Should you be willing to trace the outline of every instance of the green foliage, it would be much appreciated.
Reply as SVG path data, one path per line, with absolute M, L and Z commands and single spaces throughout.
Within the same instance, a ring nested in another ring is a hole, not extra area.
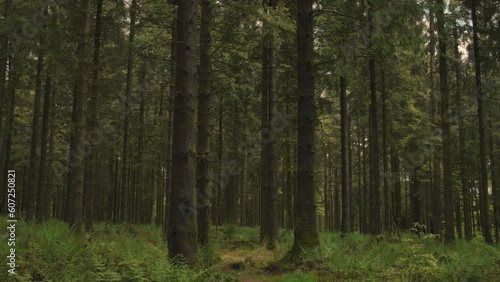
M 446 251 L 447 259 L 443 264 L 445 269 L 444 274 L 447 279 L 457 281 L 476 281 L 480 280 L 489 281 L 493 281 L 499 277 L 500 261 L 500 252 L 498 245 L 494 246 L 484 244 L 484 238 L 475 238 L 470 242 L 460 240 L 451 249 Z
M 243 241 L 255 243 L 259 243 L 259 230 L 255 228 L 247 227 L 238 227 L 234 225 L 225 225 L 219 228 L 217 232 L 220 232 L 220 243 L 224 246 L 234 241 Z M 214 237 L 219 238 L 218 235 Z
M 215 244 L 211 243 L 210 243 L 200 247 L 198 255 L 199 261 L 199 266 L 203 268 L 208 268 L 212 266 L 221 261 L 219 257 L 215 251 Z
M 59 221 L 53 220 L 41 224 L 35 223 L 26 224 L 20 221 L 17 225 L 16 260 L 16 278 L 20 281 L 174 281 L 182 282 L 189 281 L 219 281 L 220 274 L 218 270 L 209 267 L 217 261 L 213 248 L 201 249 L 201 260 L 205 263 L 206 269 L 192 269 L 185 265 L 171 263 L 168 258 L 167 245 L 159 228 L 151 226 L 96 224 L 94 232 L 82 235 L 77 234 L 71 231 L 66 223 Z M 8 281 L 6 263 L 0 267 L 0 281 Z M 10 248 L 5 244 L 1 244 L 1 253 L 4 258 Z M 6 228 L 6 218 L 0 218 L 2 230 Z
M 167 246 L 160 229 L 152 226 L 96 224 L 94 233 L 79 235 L 72 232 L 65 223 L 53 220 L 41 224 L 18 222 L 17 228 L 18 240 L 16 244 L 16 277 L 18 281 L 175 281 L 181 282 L 196 281 L 245 281 L 242 277 L 256 277 L 257 281 L 440 281 L 494 281 L 500 274 L 500 246 L 484 244 L 482 238 L 478 237 L 469 242 L 458 240 L 455 244 L 443 245 L 437 242 L 431 237 L 419 237 L 413 234 L 403 234 L 400 240 L 378 238 L 361 234 L 350 234 L 343 238 L 337 233 L 321 233 L 321 248 L 307 255 L 299 265 L 284 270 L 267 272 L 260 270 L 266 267 L 255 254 L 259 249 L 242 250 L 241 254 L 248 253 L 250 257 L 239 263 L 241 267 L 237 269 L 229 267 L 236 262 L 222 262 L 219 255 L 231 250 L 227 239 L 249 242 L 258 242 L 258 228 L 230 226 L 219 227 L 222 234 L 211 243 L 201 248 L 199 254 L 200 269 L 193 269 L 180 262 L 173 262 L 168 259 Z M 293 233 L 282 229 L 278 238 L 280 249 L 273 259 L 277 261 L 293 243 Z M 8 281 L 6 263 L 0 266 L 0 281 Z M 9 246 L 1 243 L 1 255 L 6 256 Z M 0 228 L 6 228 L 6 218 L 0 218 Z
M 229 224 L 224 226 L 221 231 L 222 235 L 222 238 L 224 242 L 233 241 L 235 237 L 236 233 L 236 226 L 234 225 Z
M 343 278 L 356 280 L 363 279 L 370 281 L 467 281 L 477 279 L 488 281 L 499 275 L 500 257 L 500 249 L 496 246 L 490 246 L 483 243 L 480 238 L 476 238 L 471 242 L 459 241 L 454 245 L 442 245 L 430 237 L 421 238 L 412 234 L 404 234 L 401 241 L 389 240 L 376 240 L 369 235 L 351 234 L 342 240 L 338 233 L 322 233 L 322 251 L 321 256 L 329 267 L 337 271 Z

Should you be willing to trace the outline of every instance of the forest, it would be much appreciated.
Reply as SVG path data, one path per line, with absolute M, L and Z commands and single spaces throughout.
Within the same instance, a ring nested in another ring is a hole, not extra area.
M 500 0 L 53 0 L 1 0 L 0 5 L 0 217 L 1 281 L 499 281 L 500 267 Z

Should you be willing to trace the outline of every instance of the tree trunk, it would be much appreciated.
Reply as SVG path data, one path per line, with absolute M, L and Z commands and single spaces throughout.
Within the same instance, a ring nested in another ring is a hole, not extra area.
M 88 91 L 88 66 L 87 62 L 88 54 L 88 50 L 87 43 L 89 39 L 91 23 L 91 5 L 92 1 L 88 0 L 83 0 L 80 13 L 81 24 L 80 31 L 80 40 L 78 44 L 77 56 L 78 60 L 78 75 L 75 94 L 74 122 L 73 133 L 74 138 L 75 150 L 72 154 L 73 158 L 70 163 L 73 169 L 71 176 L 72 189 L 71 198 L 73 213 L 69 223 L 77 232 L 81 232 L 83 228 L 83 199 L 84 177 L 84 163 L 85 157 L 84 153 L 85 139 L 85 125 L 86 121 L 85 117 Z
M 49 196 L 49 200 L 52 197 L 53 189 L 52 179 L 55 143 L 55 135 L 56 127 L 55 129 L 56 115 L 55 101 L 56 93 L 56 83 L 54 82 L 51 88 L 52 89 L 51 98 L 51 108 L 49 120 L 49 129 L 50 131 L 49 138 L 48 161 L 47 161 L 49 169 L 47 172 L 47 177 L 46 181 L 47 185 L 47 192 Z M 57 191 L 56 195 L 53 199 L 52 217 L 62 218 L 62 209 L 63 203 L 62 198 L 62 194 Z M 61 187 L 60 183 L 57 183 L 57 187 Z
M 382 230 L 381 213 L 380 185 L 379 158 L 378 124 L 377 111 L 377 96 L 376 73 L 375 58 L 373 54 L 371 54 L 369 59 L 370 91 L 370 127 L 369 125 L 370 131 L 369 143 L 370 149 L 370 227 L 370 233 L 374 235 L 380 234 Z M 368 20 L 369 30 L 368 38 L 369 45 L 368 47 L 371 53 L 373 50 L 372 36 L 375 31 L 374 29 L 373 8 L 373 3 L 369 1 Z
M 209 188 L 208 167 L 209 163 L 208 156 L 209 137 L 210 127 L 210 108 L 211 86 L 211 36 L 210 32 L 212 24 L 212 5 L 210 0 L 201 0 L 201 7 L 200 42 L 200 57 L 199 82 L 197 126 L 198 128 L 197 151 L 197 184 L 198 236 L 198 242 L 203 245 L 208 243 L 209 239 L 209 227 L 210 223 L 209 212 L 210 196 Z
M 362 203 L 363 207 L 362 212 L 363 227 L 361 231 L 363 233 L 369 233 L 370 230 L 368 221 L 369 207 L 369 189 L 367 167 L 367 158 L 368 152 L 366 144 L 366 132 L 363 128 L 361 145 L 362 147 L 362 156 L 363 154 L 362 163 L 363 184 L 362 191 Z
M 62 213 L 64 220 L 69 223 L 72 221 L 73 211 L 74 211 L 73 204 L 73 167 L 75 163 L 76 153 L 75 132 L 77 131 L 72 128 L 70 135 L 69 154 L 68 158 L 67 173 L 67 185 L 62 189 L 64 192 L 64 207 Z M 72 123 L 76 125 L 77 111 L 76 112 L 77 105 L 77 94 L 76 96 L 77 88 L 77 81 L 75 81 L 73 90 L 72 113 Z
M 47 180 L 50 170 L 48 166 L 47 157 L 49 130 L 49 119 L 51 107 L 50 106 L 52 102 L 50 98 L 51 94 L 51 90 L 52 80 L 50 76 L 46 77 L 45 85 L 44 100 L 42 124 L 41 141 L 40 157 L 38 186 L 36 206 L 36 212 L 35 214 L 38 221 L 44 221 L 50 218 L 50 196 L 51 192 Z
M 440 150 L 440 144 L 434 144 L 434 149 L 432 153 L 433 158 L 432 163 L 433 168 L 432 185 L 432 232 L 436 234 L 442 234 L 441 195 L 441 173 Z M 429 34 L 430 40 L 429 44 L 430 62 L 430 80 L 431 102 L 431 121 L 436 133 L 438 132 L 439 120 L 439 99 L 435 90 L 435 81 L 434 77 L 435 73 L 435 32 L 435 21 L 433 8 L 431 8 L 429 12 L 430 16 L 429 21 Z
M 168 118 L 166 132 L 167 130 L 166 151 L 166 165 L 165 163 L 166 171 L 166 180 L 165 195 L 166 199 L 164 211 L 165 211 L 164 220 L 163 224 L 165 233 L 169 232 L 168 231 L 168 219 L 167 212 L 169 209 L 171 190 L 172 164 L 172 141 L 174 113 L 174 109 L 176 85 L 176 65 L 173 63 L 176 61 L 176 57 L 177 52 L 176 48 L 177 44 L 177 17 L 175 13 L 172 19 L 172 32 L 171 36 L 172 38 L 170 48 L 170 60 L 171 60 L 169 76 L 170 80 L 169 90 L 168 109 Z
M 483 106 L 483 100 L 486 98 L 482 91 L 481 69 L 478 32 L 477 11 L 477 0 L 474 0 L 472 4 L 473 43 L 473 47 L 475 68 L 475 77 L 476 95 L 478 104 L 477 109 L 479 125 L 479 130 L 480 168 L 480 187 L 479 191 L 480 195 L 481 221 L 481 227 L 483 234 L 486 243 L 490 244 L 493 243 L 490 227 L 489 212 L 488 189 L 487 157 L 486 154 L 486 135 L 485 116 Z
M 363 198 L 362 187 L 363 189 L 362 177 L 363 179 L 362 170 L 362 156 L 361 139 L 361 135 L 360 120 L 358 117 L 356 120 L 356 137 L 357 159 L 357 170 L 358 178 L 357 176 L 358 196 L 358 214 L 359 232 L 361 233 L 363 229 L 363 217 L 364 213 Z
M 134 60 L 134 43 L 136 30 L 135 19 L 136 21 L 137 0 L 132 0 L 130 11 L 130 25 L 128 41 L 128 53 L 127 68 L 126 87 L 124 101 L 124 124 L 123 139 L 122 162 L 122 170 L 121 181 L 122 185 L 121 196 L 121 216 L 120 218 L 121 222 L 127 222 L 129 213 L 129 195 L 130 193 L 128 185 L 129 181 L 129 160 L 128 160 L 130 141 L 130 106 L 130 98 L 132 90 L 132 83 Z
M 454 221 L 454 205 L 452 169 L 452 149 L 450 128 L 449 107 L 450 93 L 448 81 L 447 48 L 444 9 L 444 5 L 443 0 L 437 0 L 437 23 L 438 33 L 439 55 L 439 71 L 440 83 L 441 105 L 442 146 L 443 168 L 443 188 L 444 204 L 445 226 L 445 231 L 444 242 L 449 243 L 453 242 L 455 238 Z
M 195 154 L 194 150 L 195 132 L 196 88 L 196 74 L 197 70 L 196 53 L 197 0 L 187 0 L 178 2 L 177 25 L 176 79 L 175 90 L 176 88 L 173 128 L 171 193 L 170 200 L 168 230 L 167 234 L 169 251 L 169 256 L 173 258 L 179 255 L 183 256 L 191 265 L 197 264 L 198 242 L 196 217 L 195 174 Z
M 222 183 L 223 165 L 222 161 L 223 155 L 223 104 L 222 95 L 219 95 L 219 101 L 218 122 L 217 155 L 218 168 L 217 179 L 217 192 L 213 194 L 213 200 L 212 202 L 214 206 L 214 218 L 213 222 L 217 225 L 222 225 Z
M 481 213 L 480 215 L 481 205 L 480 196 L 477 190 L 478 187 L 473 187 L 477 189 L 473 189 L 474 193 L 473 194 L 472 206 L 474 207 L 473 210 L 473 216 L 475 220 L 475 225 L 473 224 L 474 227 L 473 228 L 475 234 L 476 230 L 481 230 L 482 223 L 481 222 Z M 479 178 L 480 176 L 480 171 L 479 173 Z
M 140 95 L 139 116 L 138 143 L 137 141 L 137 163 L 136 161 L 137 169 L 136 200 L 135 202 L 136 207 L 134 208 L 132 213 L 137 213 L 135 222 L 140 223 L 145 223 L 146 220 L 145 215 L 147 214 L 145 210 L 149 205 L 145 204 L 150 197 L 151 191 L 150 187 L 146 182 L 151 179 L 145 176 L 146 172 L 144 160 L 145 128 L 146 96 L 147 67 L 145 63 L 143 63 L 140 68 L 139 73 L 139 91 Z
M 247 187 L 248 175 L 247 170 L 248 172 L 247 165 L 248 161 L 247 158 L 248 152 L 246 147 L 241 154 L 242 154 L 241 159 L 241 165 L 240 184 L 239 182 L 240 190 L 240 217 L 239 215 L 240 221 L 240 226 L 248 226 L 247 221 L 247 194 L 248 196 Z M 243 130 L 245 132 L 244 136 L 247 137 L 248 135 L 245 127 Z M 247 113 L 246 109 L 244 113 Z
M 41 98 L 42 94 L 42 73 L 44 66 L 45 51 L 44 48 L 45 40 L 42 34 L 40 37 L 40 48 L 38 56 L 37 70 L 36 74 L 34 106 L 33 111 L 32 126 L 30 146 L 30 154 L 29 171 L 28 175 L 29 181 L 26 191 L 26 219 L 30 220 L 34 217 L 37 186 L 37 166 L 39 159 L 37 148 L 40 126 L 39 126 Z
M 339 169 L 335 168 L 333 170 L 333 179 L 334 177 L 333 186 L 333 201 L 332 205 L 333 215 L 333 229 L 335 232 L 339 232 L 341 228 L 341 211 L 342 213 L 341 204 L 342 201 L 341 196 L 341 179 L 339 179 L 338 170 Z
M 165 139 L 161 139 L 161 150 L 162 154 L 157 155 L 157 169 L 155 169 L 154 177 L 155 179 L 154 187 L 155 191 L 154 204 L 154 224 L 159 227 L 164 228 L 163 224 L 165 211 L 164 212 L 165 192 L 165 175 L 164 170 L 166 162 L 166 156 L 165 152 L 166 144 Z M 162 135 L 166 134 L 165 130 L 168 120 L 165 113 L 165 99 L 164 95 L 166 86 L 164 83 L 160 88 L 160 97 L 158 115 L 157 119 L 160 127 Z
M 462 90 L 461 73 L 461 55 L 458 48 L 459 44 L 458 33 L 456 23 L 453 30 L 454 46 L 454 60 L 456 89 L 455 96 L 455 111 L 458 117 L 458 124 L 460 165 L 461 189 L 457 190 L 455 197 L 455 203 L 456 225 L 458 237 L 462 239 L 462 220 L 460 202 L 460 190 L 461 190 L 465 199 L 466 188 L 467 190 L 465 163 L 465 137 L 463 134 L 463 123 L 461 94 Z M 470 225 L 470 218 L 467 218 L 464 212 L 465 238 L 470 241 L 470 238 L 467 229 Z
M 89 106 L 88 121 L 88 132 L 92 133 L 97 130 L 97 112 L 99 89 L 98 83 L 100 66 L 99 67 L 100 57 L 100 52 L 102 21 L 102 12 L 103 0 L 97 0 L 96 5 L 96 13 L 94 39 L 91 84 Z M 97 184 L 97 167 L 99 163 L 97 150 L 98 148 L 98 144 L 90 144 L 91 148 L 87 157 L 85 167 L 84 205 L 85 229 L 88 230 L 92 230 L 94 210 L 94 194 L 96 190 L 95 187 Z
M 297 183 L 301 185 L 300 190 L 297 186 L 295 202 L 296 208 L 294 231 L 295 240 L 292 248 L 285 257 L 283 261 L 288 261 L 295 262 L 301 259 L 303 255 L 311 252 L 320 246 L 317 222 L 315 193 L 314 170 L 314 153 L 315 125 L 316 115 L 314 103 L 314 82 L 313 59 L 313 0 L 297 0 L 297 44 L 298 66 L 298 90 L 299 94 L 298 105 L 298 160 Z
M 410 202 L 411 208 L 411 223 L 422 223 L 421 217 L 420 215 L 421 213 L 420 184 L 419 180 L 418 175 L 419 168 L 415 168 L 412 173 L 410 177 L 410 192 L 409 190 L 411 204 Z
M 461 62 L 461 56 L 458 49 L 459 42 L 458 41 L 458 36 L 456 26 L 454 30 L 455 44 L 454 49 L 456 64 L 455 62 L 456 85 L 456 94 L 455 96 L 456 112 L 458 116 L 459 148 L 460 162 L 460 166 L 461 188 L 463 201 L 464 227 L 465 240 L 472 240 L 472 224 L 471 219 L 470 196 L 467 180 L 466 146 L 464 122 L 462 99 L 462 85 Z
M 500 236 L 499 232 L 500 224 L 500 198 L 499 194 L 500 176 L 500 170 L 498 161 L 500 160 L 500 154 L 498 153 L 498 149 L 494 145 L 495 141 L 497 140 L 493 133 L 492 116 L 489 119 L 489 127 L 491 134 L 489 145 L 490 155 L 490 167 L 492 178 L 492 189 L 494 220 L 495 235 L 495 240 L 498 244 L 500 241 Z
M 355 192 L 353 184 L 353 144 L 351 140 L 351 127 L 352 125 L 351 120 L 351 116 L 348 110 L 347 114 L 348 118 L 347 119 L 347 133 L 348 155 L 348 168 L 349 198 L 349 211 L 350 229 L 353 233 L 355 229 L 355 221 L 354 208 L 355 204 L 354 193 Z
M 262 197 L 260 235 L 261 244 L 265 245 L 267 249 L 274 249 L 276 246 L 276 240 L 278 232 L 277 199 L 278 189 L 278 168 L 276 152 L 277 140 L 276 133 L 271 125 L 276 112 L 277 90 L 277 66 L 276 43 L 273 27 L 265 22 L 264 29 L 262 68 L 262 93 L 261 140 L 261 193 Z M 266 0 L 265 5 L 266 13 L 270 14 L 270 10 L 276 10 L 276 0 Z
M 393 146 L 391 150 L 391 171 L 393 190 L 392 200 L 393 220 L 394 224 L 397 229 L 402 229 L 402 218 L 401 195 L 401 182 L 400 178 L 399 159 L 396 152 L 395 146 Z
M 349 173 L 348 134 L 348 119 L 347 90 L 346 79 L 343 75 L 340 78 L 340 99 L 341 131 L 341 175 L 342 197 L 342 210 L 341 229 L 340 231 L 344 234 L 352 232 L 351 228 L 350 219 L 351 206 L 350 199 L 350 190 Z
M 119 210 L 119 199 L 118 195 L 119 185 L 119 159 L 115 151 L 113 152 L 114 160 L 114 167 L 113 194 L 112 198 L 113 208 L 113 224 L 114 224 L 118 223 L 120 219 Z
M 392 232 L 393 226 L 392 218 L 391 195 L 390 191 L 392 188 L 389 181 L 391 178 L 389 175 L 389 168 L 388 159 L 389 155 L 388 150 L 388 124 L 389 122 L 387 104 L 387 95 L 385 81 L 385 74 L 382 70 L 381 77 L 381 87 L 382 109 L 382 145 L 383 177 L 384 204 L 384 231 L 388 232 Z
M 329 196 L 330 190 L 329 192 L 330 185 L 329 164 L 329 155 L 325 154 L 323 170 L 323 187 L 324 209 L 324 231 L 328 231 L 330 227 L 331 216 L 330 203 L 331 200 Z
M 239 100 L 235 97 L 233 107 L 233 120 L 232 139 L 230 155 L 232 156 L 226 171 L 229 175 L 229 181 L 225 188 L 225 199 L 224 197 L 225 213 L 224 218 L 226 223 L 233 225 L 238 224 L 238 215 L 237 210 L 239 190 L 239 182 L 241 171 L 241 162 L 238 150 L 239 146 L 240 119 Z
M 268 236 L 266 228 L 269 225 L 268 218 L 269 209 L 266 207 L 269 205 L 267 195 L 270 188 L 269 185 L 269 167 L 268 148 L 269 144 L 268 140 L 271 138 L 268 126 L 269 122 L 268 120 L 269 108 L 269 89 L 268 91 L 269 83 L 269 49 L 264 38 L 263 43 L 262 57 L 261 100 L 261 141 L 260 164 L 260 194 L 262 198 L 262 208 L 260 212 L 262 219 L 260 227 L 260 239 L 261 244 L 267 235 Z

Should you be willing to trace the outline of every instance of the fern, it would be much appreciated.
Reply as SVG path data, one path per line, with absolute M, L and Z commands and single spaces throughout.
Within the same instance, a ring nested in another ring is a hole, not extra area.
M 93 262 L 93 264 L 96 276 L 94 281 L 101 281 L 103 282 L 108 281 L 112 282 L 113 281 L 121 281 L 121 277 L 119 273 L 116 272 L 109 268 L 103 260 L 98 257 L 94 256 L 93 258 L 92 256 Z

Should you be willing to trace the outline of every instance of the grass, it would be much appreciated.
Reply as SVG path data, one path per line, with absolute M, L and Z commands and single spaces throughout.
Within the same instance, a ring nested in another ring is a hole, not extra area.
M 200 266 L 197 270 L 189 268 L 181 263 L 172 263 L 167 257 L 167 246 L 160 228 L 154 226 L 95 224 L 95 232 L 78 235 L 72 232 L 64 222 L 53 220 L 40 224 L 18 222 L 16 232 L 16 277 L 8 276 L 6 260 L 0 266 L 0 281 L 177 281 L 181 282 L 196 281 L 343 281 L 497 281 L 500 276 L 500 245 L 485 245 L 480 237 L 468 242 L 459 239 L 452 245 L 442 245 L 430 237 L 420 237 L 411 234 L 385 239 L 359 234 L 352 234 L 342 239 L 338 233 L 321 233 L 321 248 L 310 254 L 298 265 L 283 267 L 273 267 L 273 263 L 283 256 L 293 243 L 293 232 L 281 230 L 278 250 L 270 251 L 259 246 L 259 228 L 228 226 L 212 228 L 212 243 L 200 249 L 199 256 Z M 1 256 L 6 258 L 10 249 L 7 245 L 7 233 L 2 233 Z M 6 218 L 0 218 L 0 229 L 7 230 Z

